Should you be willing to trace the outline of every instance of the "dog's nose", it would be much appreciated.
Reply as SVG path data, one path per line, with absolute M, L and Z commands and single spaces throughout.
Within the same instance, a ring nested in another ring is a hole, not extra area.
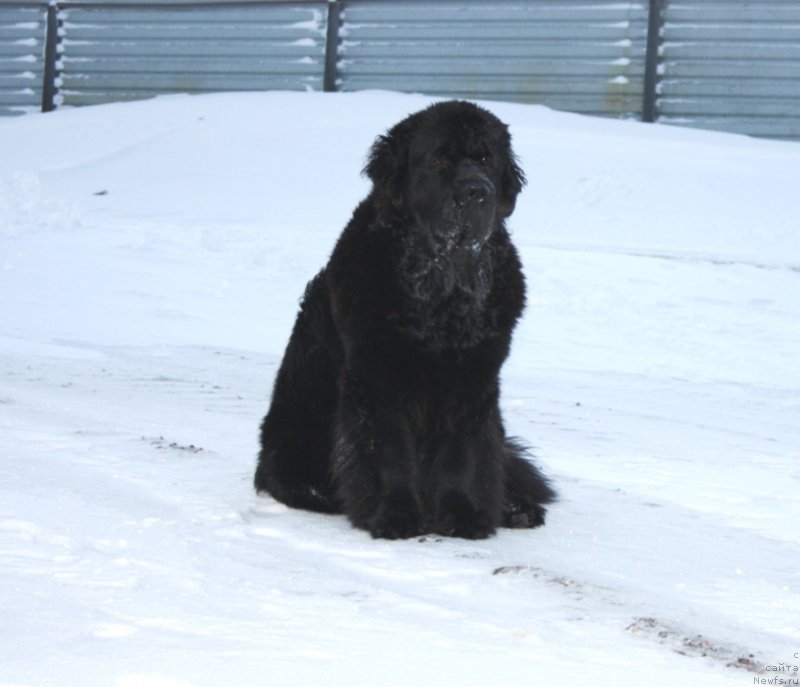
M 466 192 L 467 201 L 476 201 L 480 203 L 484 202 L 488 195 L 488 190 L 485 184 L 479 182 L 468 185 Z
M 492 191 L 491 187 L 487 181 L 478 177 L 471 177 L 464 180 L 457 185 L 455 196 L 456 202 L 460 205 L 464 205 L 474 203 L 484 203 L 489 197 Z

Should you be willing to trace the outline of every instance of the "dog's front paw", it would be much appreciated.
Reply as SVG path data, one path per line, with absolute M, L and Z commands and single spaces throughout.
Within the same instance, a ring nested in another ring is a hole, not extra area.
M 386 498 L 381 504 L 375 516 L 369 524 L 368 529 L 373 538 L 396 539 L 407 539 L 424 533 L 424 521 L 418 501 L 409 491 L 399 491 Z
M 510 505 L 505 512 L 503 516 L 503 526 L 510 528 L 535 528 L 544 525 L 545 519 L 546 509 L 540 505 L 535 503 L 525 503 L 517 502 Z
M 452 492 L 442 499 L 439 518 L 433 531 L 448 536 L 470 539 L 481 539 L 486 538 L 494 534 L 496 530 L 493 520 L 487 512 L 476 509 L 467 495 L 459 492 Z

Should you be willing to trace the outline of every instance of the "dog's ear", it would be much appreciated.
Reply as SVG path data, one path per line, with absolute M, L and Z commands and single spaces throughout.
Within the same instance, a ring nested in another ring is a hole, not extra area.
M 518 160 L 509 146 L 501 174 L 501 180 L 500 209 L 503 215 L 507 218 L 512 213 L 515 207 L 517 195 L 518 195 L 526 183 L 525 175 L 519 165 Z
M 396 127 L 385 135 L 378 136 L 372 146 L 363 172 L 373 183 L 375 188 L 387 196 L 393 204 L 399 207 L 403 202 L 403 181 L 405 177 L 406 157 L 405 151 L 407 147 Z

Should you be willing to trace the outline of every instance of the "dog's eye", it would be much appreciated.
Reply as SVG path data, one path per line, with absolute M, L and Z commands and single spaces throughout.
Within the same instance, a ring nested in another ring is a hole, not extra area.
M 480 156 L 479 159 L 480 164 L 486 166 L 490 164 L 492 159 L 490 154 L 489 153 L 485 153 Z

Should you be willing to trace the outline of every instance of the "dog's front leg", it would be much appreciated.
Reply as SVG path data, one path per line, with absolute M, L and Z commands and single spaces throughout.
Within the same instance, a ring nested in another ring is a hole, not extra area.
M 367 530 L 375 538 L 399 539 L 412 537 L 422 533 L 425 527 L 417 484 L 419 467 L 416 460 L 409 421 L 397 398 L 396 389 L 388 382 L 381 382 L 374 372 L 367 375 L 348 369 L 343 372 L 336 421 L 336 438 L 332 465 L 338 494 L 343 503 L 344 511 L 354 526 Z
M 472 539 L 481 539 L 492 535 L 500 522 L 499 505 L 502 501 L 502 455 L 495 427 L 479 424 L 472 427 L 463 427 L 446 438 L 440 445 L 432 470 L 433 486 L 436 496 L 436 509 L 433 531 L 441 534 Z

